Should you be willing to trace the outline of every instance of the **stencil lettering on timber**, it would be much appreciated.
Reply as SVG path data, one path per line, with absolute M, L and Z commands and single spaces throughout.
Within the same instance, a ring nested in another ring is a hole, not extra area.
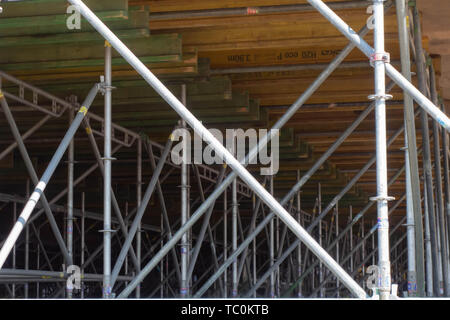
M 342 49 L 336 48 L 302 48 L 300 49 L 291 49 L 285 50 L 273 49 L 257 50 L 218 52 L 211 52 L 206 55 L 209 59 L 213 68 L 221 68 L 243 66 L 274 65 L 287 63 L 312 63 L 329 61 L 340 53 Z

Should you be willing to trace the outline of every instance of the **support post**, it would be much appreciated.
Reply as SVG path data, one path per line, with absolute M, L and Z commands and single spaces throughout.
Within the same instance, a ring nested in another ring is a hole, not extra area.
M 443 288 L 444 296 L 448 297 L 450 292 L 449 283 L 449 271 L 448 267 L 446 233 L 443 194 L 442 177 L 441 162 L 440 139 L 438 123 L 433 120 L 433 142 L 434 158 L 436 202 L 437 231 L 439 232 L 440 248 L 441 255 L 440 256 L 443 280 Z M 432 62 L 429 67 L 431 99 L 437 106 L 439 104 L 436 83 L 435 72 Z M 447 152 L 444 148 L 444 153 Z
M 223 193 L 223 254 L 224 260 L 226 260 L 228 256 L 227 247 L 228 249 L 228 225 L 227 216 L 228 212 L 227 203 L 227 189 L 225 189 Z M 223 279 L 224 281 L 224 298 L 227 298 L 228 294 L 227 270 L 225 270 Z
M 317 195 L 318 211 L 320 214 L 322 211 L 322 196 L 321 183 L 318 183 L 317 191 Z M 318 233 L 319 245 L 323 247 L 323 223 L 322 218 L 319 222 L 318 227 Z M 322 262 L 319 262 L 318 272 L 319 274 L 319 283 L 322 283 L 323 279 L 323 266 Z M 324 290 L 322 287 L 319 292 L 319 296 L 320 298 L 324 298 Z M 312 285 L 315 286 L 315 283 Z
M 141 204 L 142 194 L 142 139 L 138 139 L 137 144 L 137 171 L 136 200 L 137 208 L 139 208 Z M 136 272 L 137 275 L 141 270 L 141 240 L 142 242 L 141 235 L 141 223 L 140 221 L 137 229 L 136 242 L 136 255 L 138 264 Z M 140 287 L 141 289 L 141 284 L 138 284 L 136 288 L 136 298 L 140 298 L 141 292 Z M 163 269 L 161 269 L 161 276 L 163 276 Z M 161 235 L 163 231 L 161 227 Z
M 339 209 L 338 204 L 336 204 L 335 215 L 336 213 L 335 222 L 335 227 L 336 237 L 338 240 L 339 236 Z M 336 260 L 339 264 L 340 262 L 340 252 L 339 241 L 337 241 L 336 246 Z M 340 289 L 340 283 L 338 278 L 336 278 L 337 296 L 338 299 L 341 296 L 339 295 Z M 330 227 L 330 234 L 331 232 L 331 225 Z
M 297 249 L 297 274 L 299 278 L 303 272 L 302 267 L 302 245 L 303 244 L 299 243 Z M 297 220 L 299 224 L 302 223 L 301 202 L 301 193 L 300 189 L 297 193 L 297 198 L 296 196 L 297 203 L 296 207 L 297 213 Z M 297 296 L 298 298 L 302 298 L 302 285 L 301 283 L 298 287 Z M 297 173 L 297 181 L 299 181 L 301 177 L 300 171 L 298 168 Z
M 16 244 L 14 244 L 13 249 L 13 254 L 12 263 L 13 269 L 16 269 Z M 15 201 L 13 204 L 13 224 L 17 219 L 17 204 Z M 12 284 L 12 298 L 15 298 L 16 296 L 16 285 L 14 284 Z
M 237 179 L 235 178 L 232 184 L 232 207 L 233 205 L 232 212 L 232 247 L 233 253 L 237 248 L 237 217 L 238 213 L 237 190 Z M 238 267 L 237 262 L 237 258 L 233 260 L 232 269 L 232 297 L 235 298 L 238 296 L 237 269 Z M 235 137 L 233 136 L 233 147 L 234 153 L 236 145 Z
M 420 116 L 421 116 L 423 159 L 423 170 L 425 175 L 424 182 L 424 189 L 427 194 L 427 201 L 430 232 L 430 241 L 432 253 L 433 281 L 434 296 L 440 297 L 439 288 L 438 261 L 438 251 L 436 227 L 436 218 L 434 204 L 433 179 L 432 174 L 431 153 L 430 144 L 429 129 L 428 116 L 425 110 L 421 109 Z M 420 24 L 420 18 L 417 6 L 414 6 L 413 10 L 414 30 L 415 58 L 419 83 L 419 90 L 425 95 L 427 91 L 427 84 L 424 53 L 422 45 L 422 36 Z
M 274 219 L 273 217 L 270 221 L 269 230 L 269 251 L 270 267 L 274 266 L 275 261 L 274 244 Z M 275 292 L 275 271 L 272 271 L 270 275 L 270 298 L 274 298 L 276 297 Z M 270 176 L 270 191 L 273 196 L 274 188 L 274 183 L 273 176 L 274 175 Z M 237 245 L 236 248 L 232 248 L 234 252 L 237 248 Z
M 449 150 L 449 142 L 448 133 L 443 129 L 441 133 L 442 135 L 442 140 L 443 160 L 443 165 L 444 187 L 444 193 L 445 213 L 447 229 L 447 243 L 450 248 L 450 242 L 449 244 L 450 238 L 450 187 L 449 182 L 450 178 L 449 175 L 449 159 L 447 150 Z M 445 105 L 441 104 L 441 109 L 444 110 L 444 106 Z M 450 282 L 450 279 L 447 280 Z M 449 264 L 450 266 L 450 259 Z
M 103 252 L 103 298 L 110 299 L 112 294 L 111 277 L 111 203 L 111 188 L 112 160 L 111 149 L 112 127 L 112 96 L 111 92 L 112 88 L 112 67 L 111 63 L 112 59 L 112 49 L 110 44 L 105 40 L 105 64 L 104 99 L 104 173 L 104 190 L 103 207 L 104 205 L 103 238 L 104 245 Z
M 82 276 L 82 278 L 84 278 L 84 274 L 85 254 L 85 192 L 82 192 L 81 197 L 81 209 L 82 213 L 81 220 L 81 250 L 80 256 L 81 254 L 80 261 L 80 272 Z M 81 282 L 81 299 L 84 299 L 85 295 L 85 284 L 83 280 Z
M 425 240 L 426 258 L 426 291 L 428 297 L 432 297 L 434 292 L 433 288 L 434 286 L 433 277 L 433 273 L 432 252 L 430 236 L 429 214 L 427 196 L 428 198 L 427 192 L 424 192 L 424 213 L 425 231 L 425 235 L 424 242 Z
M 180 121 L 183 132 L 182 138 L 183 142 L 183 156 L 181 166 L 181 224 L 184 225 L 188 219 L 188 164 L 187 151 L 191 146 L 187 144 L 187 129 L 185 120 L 184 119 Z M 189 233 L 185 232 L 182 237 L 181 242 L 181 279 L 180 298 L 186 298 L 190 296 L 189 287 L 190 282 L 187 276 L 188 268 L 189 246 Z M 181 102 L 185 107 L 187 102 L 186 95 L 186 84 L 181 84 Z
M 374 18 L 374 43 L 375 51 L 370 60 L 374 64 L 375 83 L 375 95 L 371 96 L 375 100 L 376 142 L 376 151 L 377 159 L 376 163 L 377 179 L 377 196 L 371 200 L 377 201 L 378 237 L 378 264 L 381 280 L 379 284 L 380 300 L 386 300 L 390 298 L 391 277 L 389 249 L 389 231 L 388 208 L 388 201 L 392 199 L 388 197 L 387 174 L 387 157 L 386 134 L 386 101 L 389 96 L 386 95 L 385 72 L 385 58 L 386 54 L 384 49 L 384 8 L 383 4 L 384 0 L 373 0 Z
M 353 225 L 350 225 L 350 232 L 349 241 L 350 245 L 349 246 L 349 251 L 351 252 L 353 249 Z M 351 204 L 349 207 L 349 218 L 350 224 L 353 220 L 353 208 Z M 350 269 L 349 267 L 350 272 L 353 272 L 354 265 L 353 258 L 353 254 L 351 254 L 350 257 Z
M 421 297 L 425 297 L 424 247 L 423 230 L 423 221 L 422 210 L 420 202 L 421 196 L 417 151 L 415 122 L 414 111 L 414 103 L 412 97 L 404 90 L 405 145 L 406 180 L 407 202 L 407 217 L 408 272 L 407 276 L 408 286 L 408 294 L 413 296 L 417 295 Z M 411 81 L 411 67 L 410 46 L 409 17 L 405 0 L 396 0 L 397 19 L 401 60 L 402 69 L 402 73 L 406 80 Z
M 74 163 L 74 139 L 72 139 L 69 145 L 68 150 L 68 161 L 67 159 L 68 171 L 67 173 L 68 177 L 68 182 L 67 186 L 68 190 L 67 197 L 67 233 L 67 248 L 70 259 L 73 261 L 73 207 L 74 191 L 73 193 Z M 73 110 L 69 110 L 69 126 L 74 118 L 74 114 Z M 70 299 L 72 298 L 72 288 L 67 287 L 67 298 Z

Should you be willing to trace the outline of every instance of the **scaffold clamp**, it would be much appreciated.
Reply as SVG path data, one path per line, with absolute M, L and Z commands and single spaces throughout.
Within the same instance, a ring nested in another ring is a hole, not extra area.
M 373 67 L 375 62 L 380 61 L 381 61 L 385 63 L 390 63 L 390 54 L 386 52 L 381 52 L 379 53 L 374 53 L 369 57 L 370 61 L 370 65 Z
M 389 196 L 378 196 L 374 197 L 369 197 L 370 201 L 378 201 L 376 202 L 385 201 L 394 201 L 395 199 L 395 197 Z

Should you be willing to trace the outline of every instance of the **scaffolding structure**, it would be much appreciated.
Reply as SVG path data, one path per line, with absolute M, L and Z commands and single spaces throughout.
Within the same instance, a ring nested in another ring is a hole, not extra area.
M 332 10 L 367 7 L 367 1 L 350 1 L 328 5 L 320 0 L 308 0 L 308 5 L 259 8 L 261 13 L 316 9 L 350 41 L 328 65 L 323 66 L 318 77 L 282 115 L 253 149 L 248 150 L 245 163 L 238 160 L 232 150 L 228 150 L 189 109 L 186 84 L 181 81 L 179 98 L 175 96 L 127 46 L 80 0 L 68 0 L 104 39 L 104 77 L 94 84 L 82 102 L 73 96 L 64 100 L 0 70 L 0 100 L 2 112 L 15 141 L 0 152 L 0 161 L 17 148 L 28 173 L 27 197 L 0 193 L 0 209 L 9 210 L 8 219 L 14 219 L 0 245 L 0 293 L 2 298 L 132 298 L 270 297 L 327 298 L 342 297 L 392 299 L 399 297 L 450 297 L 449 243 L 450 229 L 449 140 L 450 122 L 438 93 L 433 62 L 423 48 L 418 8 L 410 1 L 372 0 L 374 48 L 362 38 L 373 28 L 367 24 L 357 33 Z M 374 70 L 374 92 L 368 97 L 371 101 L 331 146 L 306 170 L 296 169 L 296 182 L 284 196 L 275 196 L 275 175 L 258 177 L 246 167 L 308 100 L 349 55 L 355 47 L 363 52 Z M 170 157 L 176 139 L 171 133 L 164 145 L 151 140 L 148 136 L 114 123 L 114 80 L 112 74 L 113 50 L 129 63 L 181 118 L 173 129 L 189 129 L 196 133 L 227 165 L 213 167 L 203 164 L 174 163 Z M 322 199 L 323 186 L 318 182 L 314 209 L 308 212 L 302 208 L 302 188 L 373 111 L 375 118 L 376 147 L 371 158 L 327 204 Z M 53 155 L 43 172 L 38 172 L 26 145 L 27 139 L 43 126 L 64 115 L 68 116 L 69 126 L 56 151 L 48 150 Z M 124 148 L 136 158 L 136 189 L 131 199 L 122 197 L 112 186 L 114 155 Z M 348 219 L 343 219 L 341 200 L 375 164 L 377 192 L 360 211 L 355 211 L 350 203 Z M 78 200 L 74 189 L 97 169 L 103 178 L 103 215 L 86 209 L 85 191 Z M 401 60 L 401 72 L 397 71 L 385 49 L 384 14 L 396 7 Z M 389 137 L 386 127 L 386 108 L 392 96 L 388 94 L 396 85 L 404 91 L 404 125 Z M 96 162 L 79 176 L 75 176 L 77 144 L 76 132 L 85 128 L 88 143 Z M 67 187 L 52 198 L 46 198 L 45 190 L 67 151 Z M 16 121 L 10 103 L 26 106 L 45 116 L 25 132 L 20 132 L 20 122 Z M 404 165 L 388 178 L 387 150 L 398 137 L 404 137 Z M 171 199 L 165 193 L 164 182 L 174 175 L 178 178 L 179 209 L 175 220 L 169 213 Z M 56 241 L 59 252 L 48 252 L 41 238 L 41 228 L 48 225 Z M 159 204 L 159 225 L 142 223 L 149 205 L 156 200 Z M 402 197 L 390 197 L 388 190 L 402 175 L 407 181 Z M 104 95 L 104 114 L 99 116 L 89 111 L 98 95 Z M 390 224 L 390 214 L 406 201 L 406 211 L 400 220 Z M 99 232 L 103 235 L 101 245 L 87 249 L 89 239 Z M 24 245 L 24 268 L 17 265 L 17 247 Z M 417 145 L 416 116 L 420 116 L 422 146 Z M 183 15 L 214 16 L 220 12 L 211 10 L 203 12 L 187 12 Z M 152 174 L 149 179 L 143 177 L 143 163 L 150 163 Z M 377 207 L 376 221 L 365 221 L 365 214 Z M 63 229 L 55 218 L 56 211 L 65 215 Z M 220 15 L 240 15 L 239 9 L 223 10 Z M 247 70 L 230 70 L 226 72 L 263 72 L 271 68 Z M 417 74 L 418 89 L 411 83 L 413 66 Z M 80 282 L 80 288 L 67 286 L 68 279 Z M 252 212 L 244 221 L 240 210 Z M 103 141 L 103 153 L 98 143 L 99 136 Z M 103 223 L 101 229 L 89 222 Z M 56 203 L 65 199 L 64 206 Z M 421 156 L 423 168 L 418 167 Z M 415 65 L 411 65 L 411 51 Z

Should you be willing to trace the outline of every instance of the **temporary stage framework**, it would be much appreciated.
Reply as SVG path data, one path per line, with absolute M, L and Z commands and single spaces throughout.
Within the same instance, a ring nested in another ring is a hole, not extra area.
M 18 95 L 4 88 L 0 93 L 1 108 L 16 141 L 0 153 L 0 159 L 18 148 L 34 187 L 26 199 L 2 193 L 0 201 L 13 206 L 15 224 L 1 244 L 0 257 L 0 281 L 4 286 L 4 297 L 18 297 L 18 286 L 25 284 L 23 297 L 31 297 L 29 285 L 36 282 L 36 297 L 95 297 L 92 290 L 102 282 L 102 298 L 179 297 L 183 298 L 220 297 L 350 297 L 365 299 L 375 293 L 381 300 L 398 298 L 393 286 L 407 276 L 407 296 L 450 296 L 449 255 L 450 215 L 448 134 L 450 123 L 437 92 L 434 67 L 423 48 L 418 9 L 411 1 L 395 0 L 401 58 L 401 74 L 391 63 L 389 53 L 385 52 L 384 15 L 394 4 L 390 1 L 374 0 L 372 4 L 374 44 L 373 49 L 363 38 L 371 28 L 367 25 L 357 33 L 332 10 L 338 3 L 328 6 L 320 0 L 308 0 L 308 10 L 315 8 L 349 40 L 348 44 L 273 125 L 271 129 L 246 156 L 246 160 L 253 160 L 338 67 L 355 47 L 367 56 L 374 71 L 374 93 L 368 97 L 372 101 L 357 118 L 306 172 L 297 171 L 297 180 L 289 192 L 279 199 L 275 198 L 273 176 L 257 178 L 190 112 L 186 96 L 186 84 L 181 84 L 181 96 L 177 98 L 121 40 L 80 0 L 68 0 L 105 40 L 104 77 L 94 85 L 80 105 L 75 99 L 63 100 L 3 72 L 0 78 L 19 89 Z M 220 171 L 206 165 L 175 164 L 169 159 L 175 136 L 170 135 L 164 146 L 152 141 L 147 137 L 112 122 L 113 104 L 112 49 L 123 57 L 181 118 L 176 128 L 192 128 L 226 164 Z M 375 115 L 376 153 L 323 209 L 320 183 L 317 192 L 317 214 L 310 214 L 301 209 L 301 189 L 373 110 Z M 70 126 L 40 178 L 24 142 L 49 120 L 60 117 L 65 113 L 70 114 Z M 136 148 L 136 209 L 123 213 L 111 182 L 113 157 L 120 148 Z M 338 202 L 375 163 L 377 192 L 358 213 L 350 209 L 348 222 L 343 229 Z M 73 189 L 98 168 L 103 176 L 103 215 L 85 210 L 83 192 L 81 209 L 74 208 Z M 181 173 L 180 218 L 174 225 L 170 223 L 162 186 L 170 173 L 163 175 L 164 166 Z M 74 177 L 74 137 L 80 126 L 84 127 L 97 162 L 80 177 Z M 386 127 L 386 104 L 395 85 L 404 90 L 404 125 L 388 138 Z M 44 213 L 58 246 L 65 265 L 62 271 L 53 270 L 52 255 L 46 251 L 35 222 Z M 44 113 L 44 117 L 25 133 L 21 133 L 8 101 L 14 101 Z M 67 188 L 52 199 L 46 199 L 45 190 L 67 150 L 68 154 Z M 388 179 L 387 148 L 402 134 L 406 142 L 404 166 Z M 87 254 L 85 246 L 90 230 L 85 226 L 88 219 L 102 222 L 103 244 Z M 158 197 L 161 208 L 161 226 L 155 226 L 141 223 L 153 196 Z M 37 241 L 38 257 L 43 257 L 49 270 L 29 268 L 30 229 Z M 243 224 L 238 211 L 241 197 L 252 200 L 252 216 L 248 225 Z M 388 189 L 403 173 L 406 178 L 406 190 L 400 199 L 389 196 Z M 81 290 L 66 288 L 65 280 L 72 277 L 71 265 L 81 265 Z M 16 268 L 16 246 L 25 232 L 26 256 L 25 270 Z M 389 225 L 389 215 L 405 200 L 407 205 L 406 215 L 395 226 Z M 371 264 L 377 266 L 378 276 L 374 293 L 367 286 L 366 267 Z M 101 118 L 88 110 L 98 94 L 104 94 L 104 114 Z M 371 229 L 365 231 L 364 216 L 376 203 L 378 219 Z M 148 182 L 142 178 L 143 148 L 147 151 L 153 173 Z M 223 217 L 211 225 L 211 217 L 219 197 L 223 197 Z M 196 272 L 205 252 L 204 243 L 209 243 L 211 264 Z M 102 255 L 102 272 L 91 274 L 83 271 Z M 197 200 L 190 199 L 191 169 L 201 194 Z M 417 147 L 415 119 L 420 114 L 423 146 Z M 54 212 L 66 213 L 65 236 L 55 220 Z M 411 52 L 413 52 L 418 80 L 418 90 L 411 82 Z M 161 234 L 158 240 L 145 247 L 143 236 L 150 232 Z M 423 156 L 423 190 L 420 181 L 418 156 Z M 362 1 L 349 1 L 340 9 L 361 6 Z M 74 238 L 75 220 L 80 220 L 79 240 Z M 74 244 L 80 240 L 81 255 L 75 259 Z M 56 284 L 50 292 L 42 293 L 46 283 Z M 213 11 L 188 13 L 211 16 L 220 13 Z M 95 136 L 103 136 L 103 156 Z M 432 117 L 433 149 L 430 140 L 429 117 Z M 160 275 L 149 281 L 144 280 L 155 270 Z M 52 102 L 51 110 L 39 103 L 44 100 Z M 67 194 L 66 206 L 55 205 Z M 230 9 L 219 14 L 240 14 Z M 201 227 L 194 230 L 194 226 L 200 219 Z M 11 255 L 12 267 L 6 268 Z M 391 81 L 385 84 L 386 75 Z

